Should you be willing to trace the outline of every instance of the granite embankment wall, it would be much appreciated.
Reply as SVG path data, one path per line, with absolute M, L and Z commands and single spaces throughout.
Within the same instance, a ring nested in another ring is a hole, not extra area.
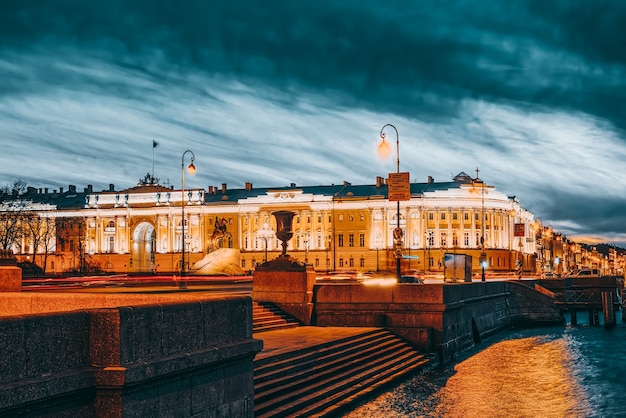
M 314 287 L 314 304 L 313 323 L 322 326 L 365 326 L 384 327 L 409 340 L 425 351 L 438 353 L 441 361 L 446 361 L 460 351 L 470 347 L 486 336 L 508 327 L 518 325 L 563 324 L 563 317 L 551 298 L 520 282 L 501 282 L 446 284 L 395 284 L 388 286 L 366 286 L 362 284 L 321 284 Z
M 262 348 L 262 341 L 252 339 L 252 303 L 250 297 L 239 297 L 191 301 L 178 299 L 155 304 L 146 304 L 127 296 L 121 296 L 117 307 L 101 307 L 102 299 L 99 295 L 79 296 L 81 310 L 71 310 L 73 294 L 39 295 L 33 294 L 8 293 L 0 295 L 3 316 L 0 320 L 0 348 L 3 358 L 0 374 L 0 415 L 108 417 L 139 416 L 204 416 L 253 417 L 253 358 Z M 106 297 L 108 305 L 116 305 L 115 297 Z M 69 311 L 43 313 L 52 309 Z M 37 303 L 44 300 L 45 306 Z

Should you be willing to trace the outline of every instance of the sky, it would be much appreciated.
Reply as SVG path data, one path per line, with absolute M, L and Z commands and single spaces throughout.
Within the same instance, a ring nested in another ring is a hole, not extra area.
M 249 181 L 256 187 L 311 186 L 343 183 L 374 184 L 376 178 L 395 171 L 395 152 L 385 161 L 375 153 L 383 125 L 393 124 L 384 130 L 388 140 L 399 142 L 400 171 L 408 171 L 412 181 L 449 181 L 460 172 L 478 176 L 499 191 L 516 198 L 542 222 L 578 242 L 606 242 L 626 247 L 626 105 L 626 2 L 595 0 L 448 0 L 321 0 L 212 0 L 7 0 L 0 2 L 0 186 L 22 179 L 32 187 L 58 189 L 73 184 L 80 190 L 91 184 L 95 190 L 132 188 L 149 172 L 160 179 L 160 183 L 180 188 L 182 164 L 188 165 L 192 151 L 197 174 L 184 176 L 186 188 L 228 185 L 240 189 Z

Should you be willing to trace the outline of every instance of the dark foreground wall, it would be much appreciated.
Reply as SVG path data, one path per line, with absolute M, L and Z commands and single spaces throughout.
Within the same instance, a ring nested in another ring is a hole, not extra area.
M 316 285 L 314 291 L 315 308 L 313 317 L 317 326 L 372 326 L 385 327 L 409 340 L 425 351 L 439 353 L 441 361 L 446 361 L 456 353 L 473 345 L 486 336 L 507 327 L 519 325 L 563 324 L 562 316 L 552 299 L 518 282 L 488 282 L 482 283 L 439 284 L 395 284 L 388 286 L 367 286 L 358 283 L 348 284 L 330 284 Z
M 100 309 L 0 318 L 0 352 L 3 358 L 0 370 L 0 416 L 22 416 L 143 417 L 175 416 L 179 417 L 202 416 L 253 417 L 253 358 L 262 348 L 262 341 L 252 339 L 252 307 L 250 297 Z

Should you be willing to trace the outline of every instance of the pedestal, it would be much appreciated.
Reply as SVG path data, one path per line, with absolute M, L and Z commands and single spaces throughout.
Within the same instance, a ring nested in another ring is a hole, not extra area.
M 269 302 L 274 304 L 282 310 L 294 317 L 306 325 L 311 325 L 311 320 L 313 309 L 313 288 L 316 278 L 316 274 L 312 266 L 301 263 L 288 256 L 279 256 L 278 258 L 258 266 L 255 270 L 253 276 L 253 283 L 252 300 L 259 302 Z
M 17 260 L 9 253 L 3 251 L 0 255 L 0 291 L 9 292 L 20 292 L 22 289 L 22 269 L 17 266 Z

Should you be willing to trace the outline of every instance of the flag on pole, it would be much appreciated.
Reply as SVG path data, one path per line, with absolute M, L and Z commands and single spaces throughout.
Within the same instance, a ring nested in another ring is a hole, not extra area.
M 153 145 L 152 143 L 153 147 L 154 148 L 155 148 L 159 145 L 158 144 L 154 139 L 153 141 Z

